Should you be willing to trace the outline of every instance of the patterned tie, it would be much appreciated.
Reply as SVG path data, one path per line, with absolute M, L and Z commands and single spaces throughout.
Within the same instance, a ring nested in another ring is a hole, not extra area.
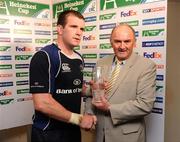
M 115 62 L 115 66 L 110 78 L 107 89 L 107 93 L 106 91 L 107 95 L 112 91 L 112 89 L 114 84 L 116 80 L 118 75 L 119 75 L 120 71 L 120 65 L 119 61 L 116 60 Z

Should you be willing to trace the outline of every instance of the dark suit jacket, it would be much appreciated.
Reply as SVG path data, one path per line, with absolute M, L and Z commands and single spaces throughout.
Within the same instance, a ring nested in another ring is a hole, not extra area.
M 111 105 L 110 108 L 110 112 L 108 113 L 95 109 L 89 104 L 87 103 L 86 107 L 86 111 L 90 113 L 92 108 L 98 119 L 96 130 L 96 142 L 102 142 L 105 135 L 105 142 L 145 142 L 145 128 L 144 117 L 151 112 L 155 99 L 155 88 L 156 70 L 156 66 L 154 62 L 149 59 L 145 58 L 133 53 L 128 60 L 126 60 L 120 71 L 118 78 L 117 78 L 112 91 L 108 96 L 108 100 Z M 114 56 L 113 55 L 101 59 L 97 62 L 97 66 L 112 66 Z

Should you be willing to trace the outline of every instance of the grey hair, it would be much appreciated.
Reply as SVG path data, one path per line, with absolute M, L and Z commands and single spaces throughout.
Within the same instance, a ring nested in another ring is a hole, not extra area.
M 112 34 L 116 28 L 123 26 L 125 26 L 129 28 L 130 28 L 133 33 L 134 38 L 136 41 L 135 32 L 135 31 L 133 27 L 126 23 L 117 23 L 115 27 L 113 28 L 111 32 L 111 37 L 112 35 Z

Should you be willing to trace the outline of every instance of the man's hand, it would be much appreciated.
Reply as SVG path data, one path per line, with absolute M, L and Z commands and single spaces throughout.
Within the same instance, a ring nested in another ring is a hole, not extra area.
M 95 115 L 90 115 L 87 114 L 83 115 L 83 116 L 81 120 L 80 127 L 86 130 L 90 130 L 96 125 L 97 121 L 97 119 Z
M 96 102 L 93 98 L 92 100 L 92 104 L 97 108 L 103 111 L 109 111 L 110 104 L 105 96 L 106 95 L 101 95 L 100 97 L 100 101 Z

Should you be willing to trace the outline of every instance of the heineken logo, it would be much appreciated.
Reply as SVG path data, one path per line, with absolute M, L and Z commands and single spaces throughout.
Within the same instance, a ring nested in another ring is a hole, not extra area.
M 2 99 L 4 100 L 0 100 L 0 105 L 5 105 L 10 104 L 14 102 L 14 99 Z
M 32 56 L 33 55 L 15 55 L 15 60 L 29 60 Z
M 35 43 L 41 44 L 45 44 L 50 43 L 51 39 L 35 39 Z
M 11 47 L 12 46 L 0 46 L 0 51 L 10 51 Z
M 0 19 L 0 24 L 9 24 L 9 19 Z
M 96 26 L 94 25 L 92 26 L 86 26 L 84 30 L 85 32 L 89 32 L 95 30 L 96 28 Z
M 106 14 L 100 15 L 99 19 L 102 20 L 116 19 L 115 18 L 116 13 L 110 13 Z
M 164 35 L 164 29 L 155 29 L 153 30 L 143 30 L 142 32 L 142 36 L 160 36 Z
M 100 44 L 100 49 L 111 49 L 111 47 L 112 47 L 110 43 L 102 43 L 104 44 Z

